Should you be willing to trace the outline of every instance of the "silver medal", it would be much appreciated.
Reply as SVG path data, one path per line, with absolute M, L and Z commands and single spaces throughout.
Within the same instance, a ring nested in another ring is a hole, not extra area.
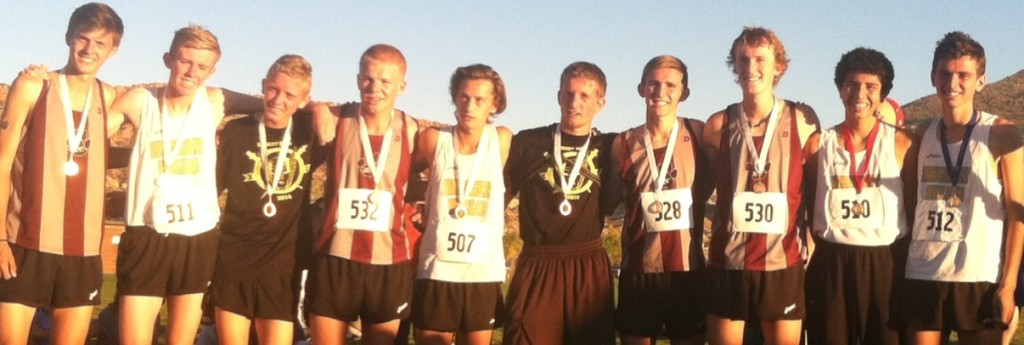
M 63 171 L 65 175 L 69 176 L 73 176 L 77 175 L 79 171 L 79 167 L 77 163 L 73 161 L 67 161 L 63 166 Z

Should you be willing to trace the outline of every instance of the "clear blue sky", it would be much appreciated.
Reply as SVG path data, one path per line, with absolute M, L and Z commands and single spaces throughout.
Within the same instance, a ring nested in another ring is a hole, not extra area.
M 558 121 L 556 94 L 560 70 L 573 61 L 584 60 L 599 64 L 608 76 L 607 108 L 596 119 L 596 126 L 607 131 L 620 131 L 643 122 L 643 103 L 635 91 L 643 65 L 652 56 L 673 53 L 689 64 L 692 95 L 681 107 L 680 115 L 705 120 L 711 113 L 739 100 L 741 94 L 724 62 L 731 42 L 745 25 L 762 25 L 777 31 L 793 60 L 777 91 L 778 96 L 811 104 L 827 126 L 840 122 L 842 109 L 832 80 L 834 66 L 842 53 L 862 45 L 883 51 L 895 64 L 896 78 L 892 96 L 904 103 L 933 93 L 928 76 L 934 43 L 947 31 L 964 30 L 987 47 L 989 81 L 996 81 L 1024 68 L 1024 1 L 972 1 L 842 1 L 581 1 L 267 1 L 231 2 L 183 0 L 154 3 L 146 1 L 109 1 L 125 21 L 126 33 L 118 55 L 106 64 L 99 77 L 116 85 L 167 81 L 168 72 L 159 58 L 168 49 L 173 31 L 191 22 L 206 26 L 219 37 L 224 54 L 209 84 L 254 94 L 259 92 L 259 83 L 269 65 L 283 53 L 303 54 L 314 66 L 313 98 L 340 102 L 357 99 L 355 83 L 358 55 L 369 45 L 383 41 L 399 47 L 409 60 L 408 87 L 398 106 L 419 117 L 453 123 L 447 80 L 456 67 L 481 62 L 495 67 L 505 77 L 510 104 L 497 122 L 517 131 Z M 55 69 L 63 65 L 68 52 L 62 38 L 71 12 L 81 3 L 60 1 L 6 3 L 0 17 L 0 81 L 10 84 L 19 70 L 30 63 L 45 63 Z

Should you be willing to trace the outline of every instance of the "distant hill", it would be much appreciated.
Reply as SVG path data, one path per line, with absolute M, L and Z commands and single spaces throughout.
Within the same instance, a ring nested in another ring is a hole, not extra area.
M 976 96 L 975 103 L 980 110 L 996 114 L 1013 121 L 1019 125 L 1024 125 L 1024 69 L 1016 73 L 996 82 L 990 81 L 983 91 Z M 941 112 L 938 97 L 933 94 L 913 101 L 903 106 L 908 124 L 938 117 Z

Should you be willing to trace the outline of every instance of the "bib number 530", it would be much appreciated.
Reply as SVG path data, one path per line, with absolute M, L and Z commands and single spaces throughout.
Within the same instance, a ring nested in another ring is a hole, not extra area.
M 744 205 L 745 216 L 744 221 L 749 222 L 772 222 L 774 218 L 774 208 L 772 204 L 765 204 L 749 202 Z

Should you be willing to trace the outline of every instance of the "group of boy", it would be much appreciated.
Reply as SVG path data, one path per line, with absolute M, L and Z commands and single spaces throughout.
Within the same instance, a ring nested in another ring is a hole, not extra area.
M 54 344 L 83 344 L 102 280 L 99 258 L 107 140 L 126 120 L 137 129 L 129 170 L 126 227 L 119 246 L 117 268 L 121 343 L 151 344 L 154 321 L 165 299 L 169 308 L 167 344 L 189 344 L 194 340 L 203 293 L 211 291 L 221 344 L 246 344 L 252 327 L 262 343 L 290 344 L 299 292 L 298 256 L 315 251 L 305 286 L 311 338 L 316 344 L 342 344 L 349 324 L 361 319 L 364 343 L 389 344 L 396 340 L 400 320 L 412 317 L 421 343 L 489 343 L 493 328 L 505 326 L 504 344 L 613 344 L 616 329 L 624 344 L 649 344 L 662 335 L 676 344 L 741 344 L 746 321 L 758 322 L 768 344 L 797 344 L 802 337 L 815 344 L 938 344 L 945 328 L 958 331 L 962 343 L 995 344 L 1012 318 L 1024 232 L 1021 176 L 1011 173 L 1024 160 L 1020 131 L 1008 120 L 977 110 L 973 98 L 986 84 L 984 48 L 962 32 L 948 33 L 936 46 L 931 75 L 943 115 L 913 133 L 881 120 L 878 111 L 893 86 L 893 66 L 881 52 L 861 47 L 842 55 L 833 78 L 846 113 L 843 123 L 822 132 L 813 108 L 777 97 L 774 92 L 789 63 L 782 41 L 769 29 L 748 27 L 732 43 L 728 60 L 744 97 L 703 122 L 675 115 L 690 93 L 687 66 L 674 56 L 657 56 L 644 67 L 637 89 L 646 106 L 645 123 L 617 135 L 597 132 L 592 121 L 604 107 L 607 82 L 599 66 L 586 62 L 571 63 L 561 74 L 558 95 L 560 122 L 515 134 L 489 124 L 506 105 L 504 86 L 496 72 L 483 64 L 459 68 L 450 85 L 458 125 L 449 129 L 423 129 L 394 103 L 405 90 L 406 59 L 398 49 L 381 43 L 366 50 L 359 60 L 359 102 L 339 106 L 313 105 L 314 115 L 294 115 L 309 103 L 313 69 L 301 56 L 283 55 L 267 72 L 260 99 L 205 85 L 221 55 L 216 36 L 196 25 L 178 30 L 163 63 L 171 72 L 166 86 L 136 88 L 121 96 L 95 76 L 104 62 L 116 53 L 124 30 L 119 16 L 105 4 L 89 3 L 75 10 L 67 29 L 68 64 L 59 71 L 18 76 L 0 122 L 0 286 L 0 343 L 25 343 L 34 308 L 53 308 Z M 501 296 L 501 239 L 503 206 L 518 195 L 522 247 L 505 300 Z M 430 166 L 425 253 L 418 253 L 405 207 L 409 178 Z M 323 216 L 310 249 L 301 249 L 299 225 L 309 208 L 311 167 L 327 163 Z M 604 218 L 625 203 L 617 308 L 611 266 L 601 240 Z M 714 190 L 717 196 L 707 257 L 702 250 L 704 205 Z M 217 137 L 224 114 L 252 114 L 227 124 Z M 217 198 L 228 191 L 223 211 Z

